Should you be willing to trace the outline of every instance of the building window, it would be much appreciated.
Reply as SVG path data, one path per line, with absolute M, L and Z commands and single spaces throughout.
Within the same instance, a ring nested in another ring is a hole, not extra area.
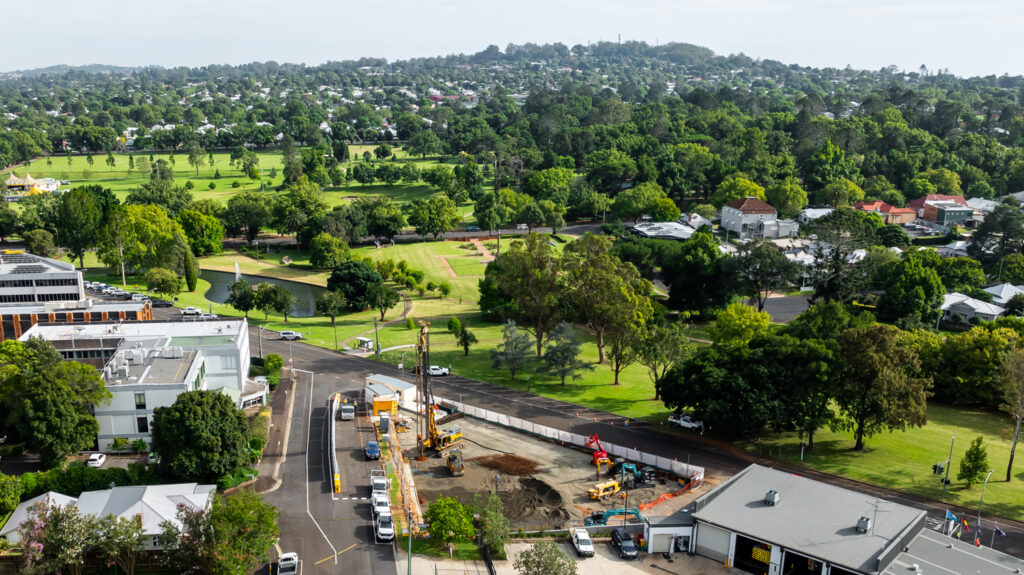
M 148 420 L 147 416 L 138 416 L 137 421 L 138 433 L 149 433 L 149 429 Z
M 225 355 L 221 357 L 221 367 L 226 370 L 233 369 L 238 369 L 238 360 L 236 356 L 232 355 Z
M 144 392 L 134 393 L 136 409 L 146 409 L 146 401 Z

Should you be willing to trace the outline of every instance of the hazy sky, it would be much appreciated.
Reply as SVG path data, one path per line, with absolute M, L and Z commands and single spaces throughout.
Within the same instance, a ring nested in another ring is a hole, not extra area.
M 0 54 L 0 71 L 35 68 L 57 64 L 178 65 L 234 64 L 270 60 L 311 64 L 379 55 L 390 59 L 478 52 L 490 44 L 561 42 L 568 45 L 614 39 L 690 43 L 706 46 L 719 54 L 744 53 L 749 56 L 805 65 L 878 69 L 891 64 L 910 70 L 926 64 L 930 69 L 946 68 L 959 75 L 1024 74 L 1024 61 L 1020 57 L 1024 43 L 1024 5 L 1017 0 L 701 0 L 286 0 L 176 0 L 162 3 L 132 0 L 0 0 L 9 32 L 16 22 L 18 32 L 7 36 Z

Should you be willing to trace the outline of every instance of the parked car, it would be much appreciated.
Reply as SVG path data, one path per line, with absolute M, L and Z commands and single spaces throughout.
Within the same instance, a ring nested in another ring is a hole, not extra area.
M 390 503 L 386 494 L 380 493 L 373 493 L 371 499 L 371 506 L 374 517 L 383 514 L 390 514 Z
M 583 528 L 573 528 L 571 531 L 571 542 L 578 556 L 583 557 L 593 557 L 595 553 L 595 550 L 587 530 Z
M 477 226 L 467 226 L 466 229 L 467 232 L 477 232 L 481 231 L 479 227 Z
M 364 449 L 364 452 L 367 460 L 379 460 L 381 455 L 379 444 L 375 441 L 368 441 Z
M 517 230 L 529 230 L 529 226 L 526 224 L 518 224 L 516 227 Z
M 148 457 L 148 464 L 159 464 L 160 460 L 160 456 L 157 452 L 153 451 L 154 452 L 149 452 Z
M 201 319 L 217 319 L 219 315 L 211 313 L 206 313 L 204 312 L 199 315 L 200 320 Z
M 625 559 L 636 559 L 638 555 L 636 547 L 629 533 L 624 528 L 614 528 L 611 534 L 611 545 L 617 549 L 620 558 Z
M 301 562 L 297 553 L 291 552 L 280 555 L 278 562 L 278 575 L 300 575 Z
M 689 415 L 686 415 L 677 413 L 672 415 L 668 418 L 668 422 L 687 429 L 703 431 L 704 427 L 702 420 L 697 420 Z
M 106 455 L 102 453 L 93 453 L 89 458 L 86 463 L 87 466 L 97 468 L 101 467 L 106 461 Z
M 393 518 L 391 514 L 381 514 L 377 516 L 376 532 L 378 540 L 385 541 L 390 541 L 394 538 L 395 534 Z
M 450 375 L 450 371 L 449 368 L 439 366 L 435 365 L 432 365 L 427 368 L 427 372 L 429 375 L 437 377 Z M 414 366 L 413 371 L 415 373 L 419 373 L 419 366 Z
M 134 301 L 140 302 L 145 301 L 149 299 L 146 295 L 139 293 L 133 293 L 131 296 L 131 300 Z
M 303 339 L 302 334 L 298 332 L 290 330 L 284 330 L 280 332 L 280 338 L 283 340 L 299 340 Z
M 151 302 L 152 307 L 156 308 L 161 307 L 172 307 L 173 303 L 167 300 L 161 299 L 152 299 Z
M 185 308 L 181 310 L 182 315 L 199 315 L 203 312 L 199 308 L 190 306 Z

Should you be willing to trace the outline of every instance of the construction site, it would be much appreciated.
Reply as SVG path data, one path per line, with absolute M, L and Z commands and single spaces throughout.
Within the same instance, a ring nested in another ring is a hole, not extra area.
M 464 503 L 472 503 L 474 495 L 487 493 L 496 487 L 512 527 L 528 530 L 558 529 L 581 524 L 593 513 L 619 508 L 640 508 L 644 514 L 669 515 L 696 496 L 686 492 L 671 498 L 664 496 L 684 490 L 684 486 L 674 477 L 657 471 L 649 484 L 628 489 L 620 471 L 614 478 L 608 475 L 608 465 L 602 465 L 599 477 L 590 453 L 465 416 L 448 427 L 458 426 L 463 435 L 458 447 L 462 457 L 462 475 L 453 476 L 445 458 L 432 454 L 423 461 L 416 460 L 417 439 L 414 425 L 399 435 L 399 442 L 409 457 L 415 483 L 423 506 L 441 495 L 457 497 Z M 607 494 L 599 500 L 591 499 L 589 492 L 596 484 L 617 481 L 619 492 Z M 647 506 L 660 498 L 665 500 L 652 508 Z
M 572 440 L 576 445 L 466 416 L 457 404 L 433 397 L 429 358 L 429 324 L 422 322 L 417 349 L 415 384 L 403 384 L 415 392 L 415 401 L 405 402 L 401 414 L 395 408 L 398 401 L 385 403 L 395 420 L 393 429 L 398 451 L 411 473 L 411 484 L 402 490 L 415 494 L 421 510 L 440 495 L 456 497 L 466 504 L 472 504 L 476 495 L 485 496 L 494 489 L 503 501 L 505 514 L 514 529 L 549 530 L 584 524 L 597 526 L 624 519 L 638 523 L 643 521 L 641 514 L 669 515 L 695 497 L 694 488 L 704 481 L 703 470 L 691 477 L 681 477 L 662 469 L 609 455 L 596 435 Z M 391 380 L 393 387 L 401 387 L 404 382 Z M 714 478 L 707 478 L 705 488 L 714 484 Z M 373 400 L 375 414 L 378 410 L 378 398 Z

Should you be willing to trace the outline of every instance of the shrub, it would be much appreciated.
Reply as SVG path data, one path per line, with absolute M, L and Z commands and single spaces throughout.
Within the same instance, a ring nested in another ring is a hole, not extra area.
M 235 180 L 236 181 L 232 181 L 231 186 L 233 188 L 237 188 L 241 187 L 241 183 L 239 181 Z
M 281 376 L 280 372 L 272 374 L 268 374 L 267 377 L 268 386 L 270 391 L 275 391 L 279 386 L 281 380 Z
M 148 443 L 143 439 L 139 438 L 131 442 L 131 447 L 135 452 L 139 453 L 144 452 L 148 450 Z
M 414 270 L 410 269 L 407 273 L 416 280 L 417 283 L 421 283 L 424 278 L 424 272 L 421 270 Z
M 406 325 L 407 329 L 414 330 L 416 327 L 416 323 L 413 317 L 407 317 L 406 321 Z
M 213 190 L 217 189 L 216 188 L 216 183 L 214 182 L 210 182 L 208 185 L 208 189 Z
M 112 444 L 112 449 L 115 451 L 120 451 L 128 449 L 130 444 L 130 440 L 126 438 L 115 438 Z
M 257 476 L 258 472 L 254 468 L 238 467 L 228 474 L 218 479 L 217 482 L 219 490 L 226 490 L 237 486 Z
M 187 180 L 185 184 L 185 189 L 190 190 L 194 189 L 195 185 L 191 180 Z
M 273 374 L 277 374 L 279 376 L 283 366 L 283 358 L 278 354 L 268 354 L 264 360 L 264 369 L 268 377 Z
M 425 294 L 427 290 L 426 286 L 423 284 L 419 284 L 414 287 L 422 298 Z
M 221 179 L 222 176 L 221 175 L 219 171 L 219 169 L 216 169 L 214 176 L 215 179 Z

